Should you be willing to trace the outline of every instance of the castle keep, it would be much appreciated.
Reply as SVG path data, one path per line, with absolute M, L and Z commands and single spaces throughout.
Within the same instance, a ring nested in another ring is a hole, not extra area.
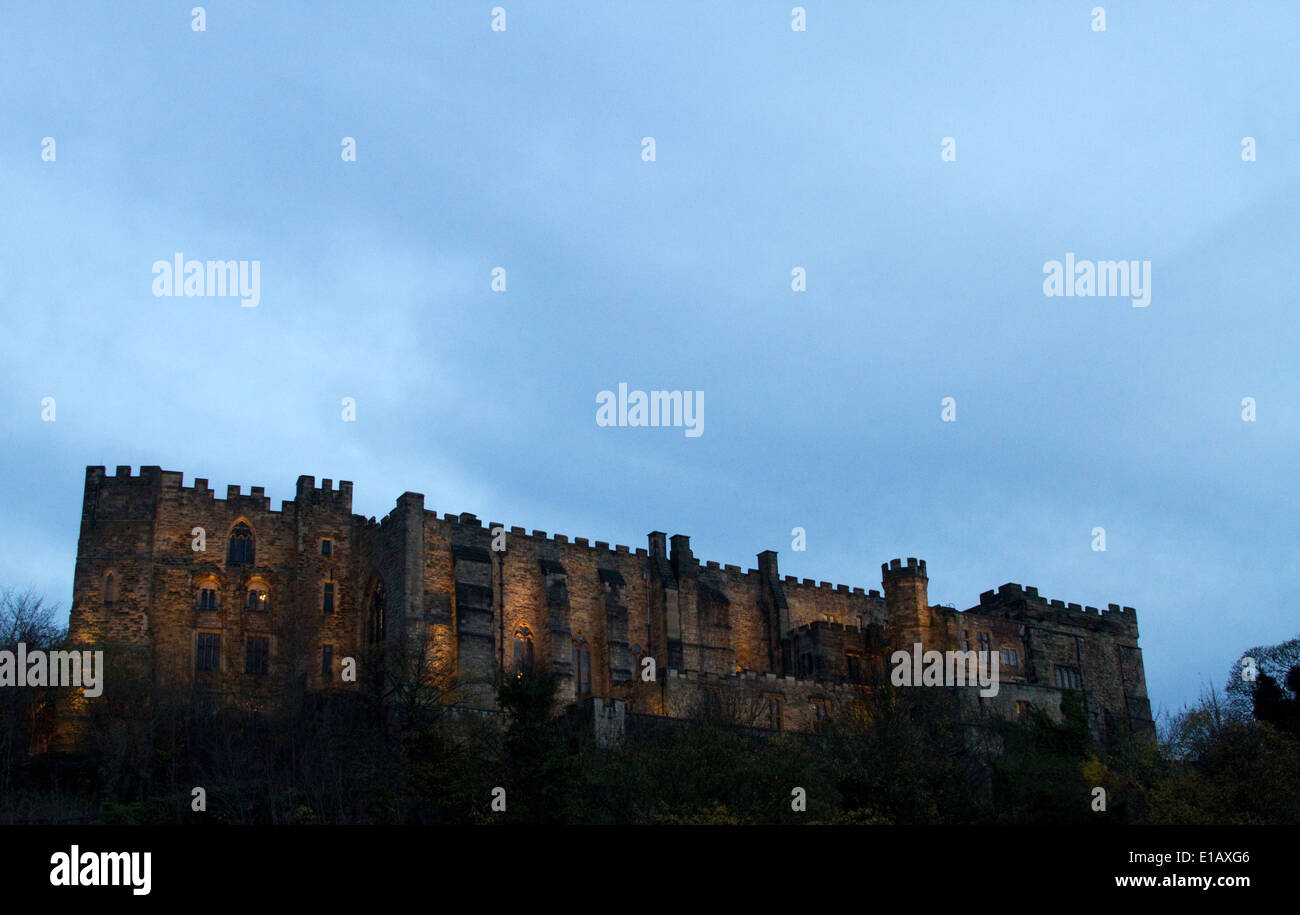
M 415 651 L 444 688 L 445 701 L 465 708 L 494 709 L 497 685 L 521 669 L 547 670 L 558 677 L 562 702 L 589 701 L 603 715 L 626 712 L 684 718 L 722 707 L 747 714 L 747 724 L 781 730 L 808 730 L 844 709 L 869 684 L 889 684 L 889 656 L 918 642 L 926 649 L 997 652 L 1000 684 L 996 696 L 980 697 L 976 687 L 959 687 L 972 715 L 1014 717 L 1035 706 L 1058 718 L 1064 693 L 1078 692 L 1094 735 L 1105 741 L 1121 730 L 1152 730 L 1135 610 L 1113 604 L 1103 610 L 1041 598 L 1035 588 L 1006 583 L 964 611 L 928 603 L 926 562 L 894 559 L 882 566 L 882 592 L 780 576 L 775 551 L 760 552 L 752 569 L 696 560 L 688 536 L 651 532 L 645 549 L 481 523 L 473 514 L 438 514 L 408 491 L 381 522 L 352 514 L 352 483 L 299 477 L 294 499 L 274 508 L 262 487 L 229 487 L 222 499 L 200 478 L 187 488 L 180 474 L 148 465 L 132 476 L 131 467 L 87 467 L 70 628 L 76 642 L 142 649 L 159 684 L 271 696 L 290 678 L 312 689 L 356 689 L 377 677 L 379 655 Z

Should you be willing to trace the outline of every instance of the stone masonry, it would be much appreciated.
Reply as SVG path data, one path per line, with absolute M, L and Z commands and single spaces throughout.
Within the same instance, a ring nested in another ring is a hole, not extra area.
M 708 709 L 726 709 L 758 728 L 805 731 L 836 715 L 872 684 L 889 684 L 890 653 L 920 643 L 927 649 L 1000 652 L 1000 688 L 997 697 L 981 698 L 967 686 L 961 700 L 982 715 L 1017 716 L 1033 705 L 1059 718 L 1062 694 L 1078 691 L 1095 737 L 1106 741 L 1122 730 L 1153 731 L 1134 609 L 1111 604 L 1105 611 L 1040 597 L 1035 588 L 1006 583 L 965 611 L 928 604 L 926 562 L 895 559 L 882 566 L 882 592 L 779 576 L 776 552 L 761 552 L 753 569 L 696 560 L 687 536 L 652 532 L 641 549 L 481 522 L 472 514 L 442 514 L 426 509 L 422 494 L 405 492 L 381 521 L 352 514 L 352 483 L 299 477 L 294 498 L 275 509 L 261 487 L 229 487 L 221 499 L 201 477 L 185 487 L 180 472 L 119 466 L 112 476 L 99 466 L 87 468 L 71 617 L 72 638 L 80 643 L 143 649 L 158 683 L 270 698 L 291 678 L 310 689 L 363 689 L 394 650 L 416 651 L 450 704 L 492 710 L 497 685 L 525 666 L 554 673 L 564 702 L 590 701 L 607 725 L 627 713 L 688 717 Z M 345 662 L 355 664 L 356 680 L 345 677 Z

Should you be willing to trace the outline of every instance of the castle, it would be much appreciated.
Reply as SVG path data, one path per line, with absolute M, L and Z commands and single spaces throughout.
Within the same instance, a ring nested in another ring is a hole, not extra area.
M 1033 587 L 1005 584 L 965 611 L 928 603 L 926 562 L 895 559 L 882 565 L 882 592 L 780 576 L 775 551 L 760 552 L 753 569 L 696 560 L 687 536 L 651 532 L 645 549 L 481 523 L 473 514 L 442 514 L 426 509 L 423 495 L 406 491 L 381 521 L 352 514 L 352 483 L 298 477 L 295 498 L 274 510 L 262 487 L 229 487 L 221 500 L 201 477 L 187 488 L 180 472 L 119 466 L 111 476 L 100 466 L 87 467 L 70 624 L 73 641 L 142 649 L 159 684 L 270 695 L 290 676 L 309 689 L 357 689 L 375 677 L 377 649 L 415 648 L 445 686 L 444 701 L 464 709 L 492 710 L 502 679 L 529 668 L 555 674 L 562 702 L 588 702 L 607 718 L 623 712 L 681 718 L 721 706 L 749 709 L 749 725 L 806 732 L 839 713 L 868 684 L 889 683 L 888 656 L 919 643 L 926 649 L 997 653 L 999 689 L 987 698 L 970 686 L 963 694 L 974 714 L 1013 718 L 1036 706 L 1059 719 L 1063 694 L 1077 691 L 1095 737 L 1108 741 L 1120 731 L 1153 731 L 1134 608 L 1111 604 L 1106 611 L 1042 598 Z

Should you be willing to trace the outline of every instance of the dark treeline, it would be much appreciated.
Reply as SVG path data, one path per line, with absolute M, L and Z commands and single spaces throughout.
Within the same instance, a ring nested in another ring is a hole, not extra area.
M 1222 701 L 1215 692 L 1162 724 L 1160 740 L 1129 738 L 1103 749 L 1092 742 L 1080 703 L 1068 694 L 1062 723 L 1037 714 L 976 730 L 959 723 L 946 690 L 878 690 L 814 734 L 769 734 L 707 714 L 683 723 L 631 716 L 624 740 L 612 747 L 598 746 L 590 715 L 577 707 L 559 711 L 553 680 L 518 676 L 499 690 L 500 716 L 469 716 L 452 713 L 434 685 L 405 683 L 390 669 L 385 694 L 367 691 L 310 692 L 292 687 L 262 709 L 154 688 L 143 659 L 113 650 L 102 697 L 84 703 L 82 750 L 76 753 L 45 752 L 55 712 L 70 690 L 0 689 L 0 823 L 569 823 L 1104 824 L 1119 823 L 1300 824 L 1300 640 L 1254 651 L 1261 674 L 1245 682 L 1236 669 Z M 0 611 L 0 648 L 56 646 L 65 638 L 36 599 L 6 591 Z M 792 810 L 793 789 L 803 788 L 806 810 Z M 203 788 L 206 810 L 192 810 L 195 787 Z M 1097 787 L 1105 789 L 1106 811 L 1093 811 Z M 494 789 L 504 789 L 505 811 L 493 810 Z

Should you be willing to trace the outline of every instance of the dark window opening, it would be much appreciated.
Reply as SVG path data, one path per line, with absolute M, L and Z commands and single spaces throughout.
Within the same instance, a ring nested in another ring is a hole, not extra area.
M 197 639 L 196 669 L 201 672 L 217 670 L 219 666 L 221 635 L 213 633 L 199 633 Z
M 247 523 L 239 522 L 231 532 L 228 553 L 228 565 L 252 565 L 254 560 L 254 544 L 252 532 Z
M 386 601 L 384 587 L 382 581 L 377 581 L 371 594 L 367 628 L 367 643 L 372 645 L 383 642 L 385 637 L 385 625 Z
M 333 668 L 333 645 L 326 644 L 322 646 L 321 676 L 323 680 L 328 681 L 332 680 Z
M 213 588 L 202 588 L 199 593 L 198 609 L 202 610 L 218 610 L 217 591 Z
M 324 584 L 323 599 L 323 613 L 332 613 L 334 610 L 334 582 L 327 582 Z
M 573 662 L 576 696 L 580 699 L 585 698 L 591 694 L 590 652 L 588 646 L 583 637 L 579 637 L 573 644 Z
M 269 669 L 269 637 L 248 637 L 246 643 L 246 673 L 260 675 L 268 674 Z

